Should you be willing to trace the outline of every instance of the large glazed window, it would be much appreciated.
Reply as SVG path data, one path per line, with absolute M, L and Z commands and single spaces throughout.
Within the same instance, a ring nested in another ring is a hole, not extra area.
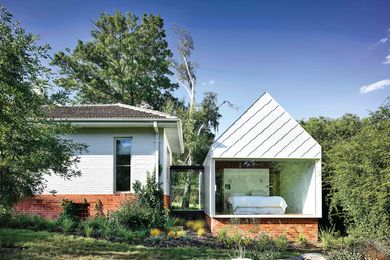
M 215 182 L 216 186 L 215 197 L 215 213 L 218 215 L 273 215 L 296 214 L 314 214 L 315 210 L 315 160 L 256 161 L 233 161 L 217 160 L 215 164 Z
M 116 191 L 120 192 L 125 191 L 130 191 L 131 187 L 131 152 L 132 138 L 115 138 L 115 175 Z

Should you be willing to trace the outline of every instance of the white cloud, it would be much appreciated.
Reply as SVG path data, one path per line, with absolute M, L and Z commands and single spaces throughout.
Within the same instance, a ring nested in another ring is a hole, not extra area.
M 216 83 L 216 81 L 215 80 L 211 80 L 207 82 L 202 82 L 203 87 L 204 86 L 208 85 L 212 85 Z
M 390 64 L 390 54 L 385 57 L 385 61 L 383 61 L 383 64 Z
M 381 39 L 376 43 L 372 46 L 370 47 L 373 48 L 377 47 L 381 45 L 382 45 L 388 41 L 390 39 L 387 37 L 385 37 Z
M 386 79 L 384 80 L 378 81 L 371 84 L 366 85 L 361 87 L 360 89 L 360 93 L 363 94 L 371 92 L 376 90 L 383 89 L 390 86 L 390 79 Z

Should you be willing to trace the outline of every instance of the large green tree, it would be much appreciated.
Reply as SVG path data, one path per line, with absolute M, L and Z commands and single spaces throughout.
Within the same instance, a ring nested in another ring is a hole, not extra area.
M 330 225 L 336 223 L 339 230 L 345 229 L 348 233 L 360 236 L 371 237 L 386 237 L 390 232 L 389 226 L 390 218 L 390 102 L 388 101 L 376 111 L 370 113 L 368 117 L 361 119 L 355 115 L 347 114 L 339 119 L 319 118 L 313 118 L 301 123 L 323 147 L 323 184 L 326 204 L 324 224 L 326 224 L 326 217 L 331 221 Z
M 81 174 L 76 168 L 72 167 L 78 160 L 77 154 L 84 150 L 85 146 L 59 137 L 63 135 L 69 133 L 71 129 L 68 125 L 55 123 L 45 117 L 43 105 L 47 103 L 46 93 L 48 89 L 48 69 L 41 64 L 41 60 L 47 58 L 48 46 L 41 46 L 37 44 L 38 37 L 25 31 L 14 21 L 12 16 L 5 8 L 1 7 L 0 12 L 0 206 L 9 207 L 20 199 L 41 191 L 44 186 L 44 174 L 56 174 L 68 178 Z
M 169 76 L 173 74 L 170 70 L 172 54 L 168 47 L 165 33 L 163 20 L 160 16 L 144 15 L 141 19 L 130 13 L 124 14 L 117 12 L 113 15 L 102 13 L 99 20 L 93 22 L 94 27 L 91 31 L 91 40 L 84 42 L 79 40 L 76 47 L 72 51 L 68 49 L 64 52 L 60 52 L 55 55 L 52 64 L 58 66 L 60 75 L 56 82 L 59 86 L 64 88 L 65 92 L 74 92 L 76 96 L 76 101 L 80 103 L 111 103 L 120 102 L 126 104 L 138 106 L 146 106 L 156 109 L 161 109 L 168 99 L 172 99 L 171 91 L 177 88 L 176 84 L 171 83 Z

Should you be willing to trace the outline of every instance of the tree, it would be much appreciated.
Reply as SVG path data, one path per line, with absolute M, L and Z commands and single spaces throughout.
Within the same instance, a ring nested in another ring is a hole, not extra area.
M 324 192 L 327 196 L 325 218 L 327 214 L 330 221 L 337 224 L 337 228 L 342 231 L 346 230 L 350 234 L 368 237 L 384 238 L 389 234 L 390 208 L 390 104 L 388 100 L 385 104 L 366 118 L 361 119 L 355 115 L 347 114 L 338 119 L 321 118 L 311 118 L 302 124 L 322 146 L 323 152 L 323 184 Z
M 163 20 L 160 16 L 144 15 L 139 23 L 139 17 L 130 13 L 124 14 L 117 12 L 113 15 L 105 13 L 101 14 L 100 19 L 94 22 L 95 28 L 91 30 L 91 41 L 85 42 L 79 40 L 73 52 L 66 48 L 66 53 L 60 52 L 55 55 L 52 64 L 58 66 L 60 77 L 55 81 L 59 86 L 65 88 L 63 93 L 75 91 L 77 103 L 114 103 L 118 102 L 136 106 L 146 106 L 156 109 L 161 109 L 168 99 L 174 99 L 170 92 L 178 87 L 171 82 L 168 76 L 173 74 L 170 70 L 172 54 L 168 47 L 165 33 Z
M 47 58 L 48 46 L 41 46 L 37 44 L 38 37 L 26 32 L 14 21 L 12 16 L 5 8 L 1 7 L 0 12 L 0 149 L 0 205 L 9 207 L 23 197 L 35 194 L 44 188 L 44 174 L 57 174 L 66 178 L 77 176 L 81 173 L 73 167 L 78 160 L 77 155 L 85 149 L 84 145 L 76 143 L 70 140 L 60 138 L 59 135 L 70 133 L 71 129 L 68 125 L 56 123 L 46 117 L 42 106 L 47 103 L 46 93 L 49 89 L 48 84 L 49 70 L 41 64 L 41 60 Z

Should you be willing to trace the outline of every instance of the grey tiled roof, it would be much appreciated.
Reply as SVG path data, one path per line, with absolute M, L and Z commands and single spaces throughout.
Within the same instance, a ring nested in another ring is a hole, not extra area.
M 64 119 L 106 119 L 104 118 L 113 119 L 117 118 L 120 119 L 175 119 L 176 117 L 158 111 L 142 108 L 120 104 L 109 104 L 105 105 L 87 105 L 65 106 L 45 107 L 45 110 L 49 117 L 53 118 Z

